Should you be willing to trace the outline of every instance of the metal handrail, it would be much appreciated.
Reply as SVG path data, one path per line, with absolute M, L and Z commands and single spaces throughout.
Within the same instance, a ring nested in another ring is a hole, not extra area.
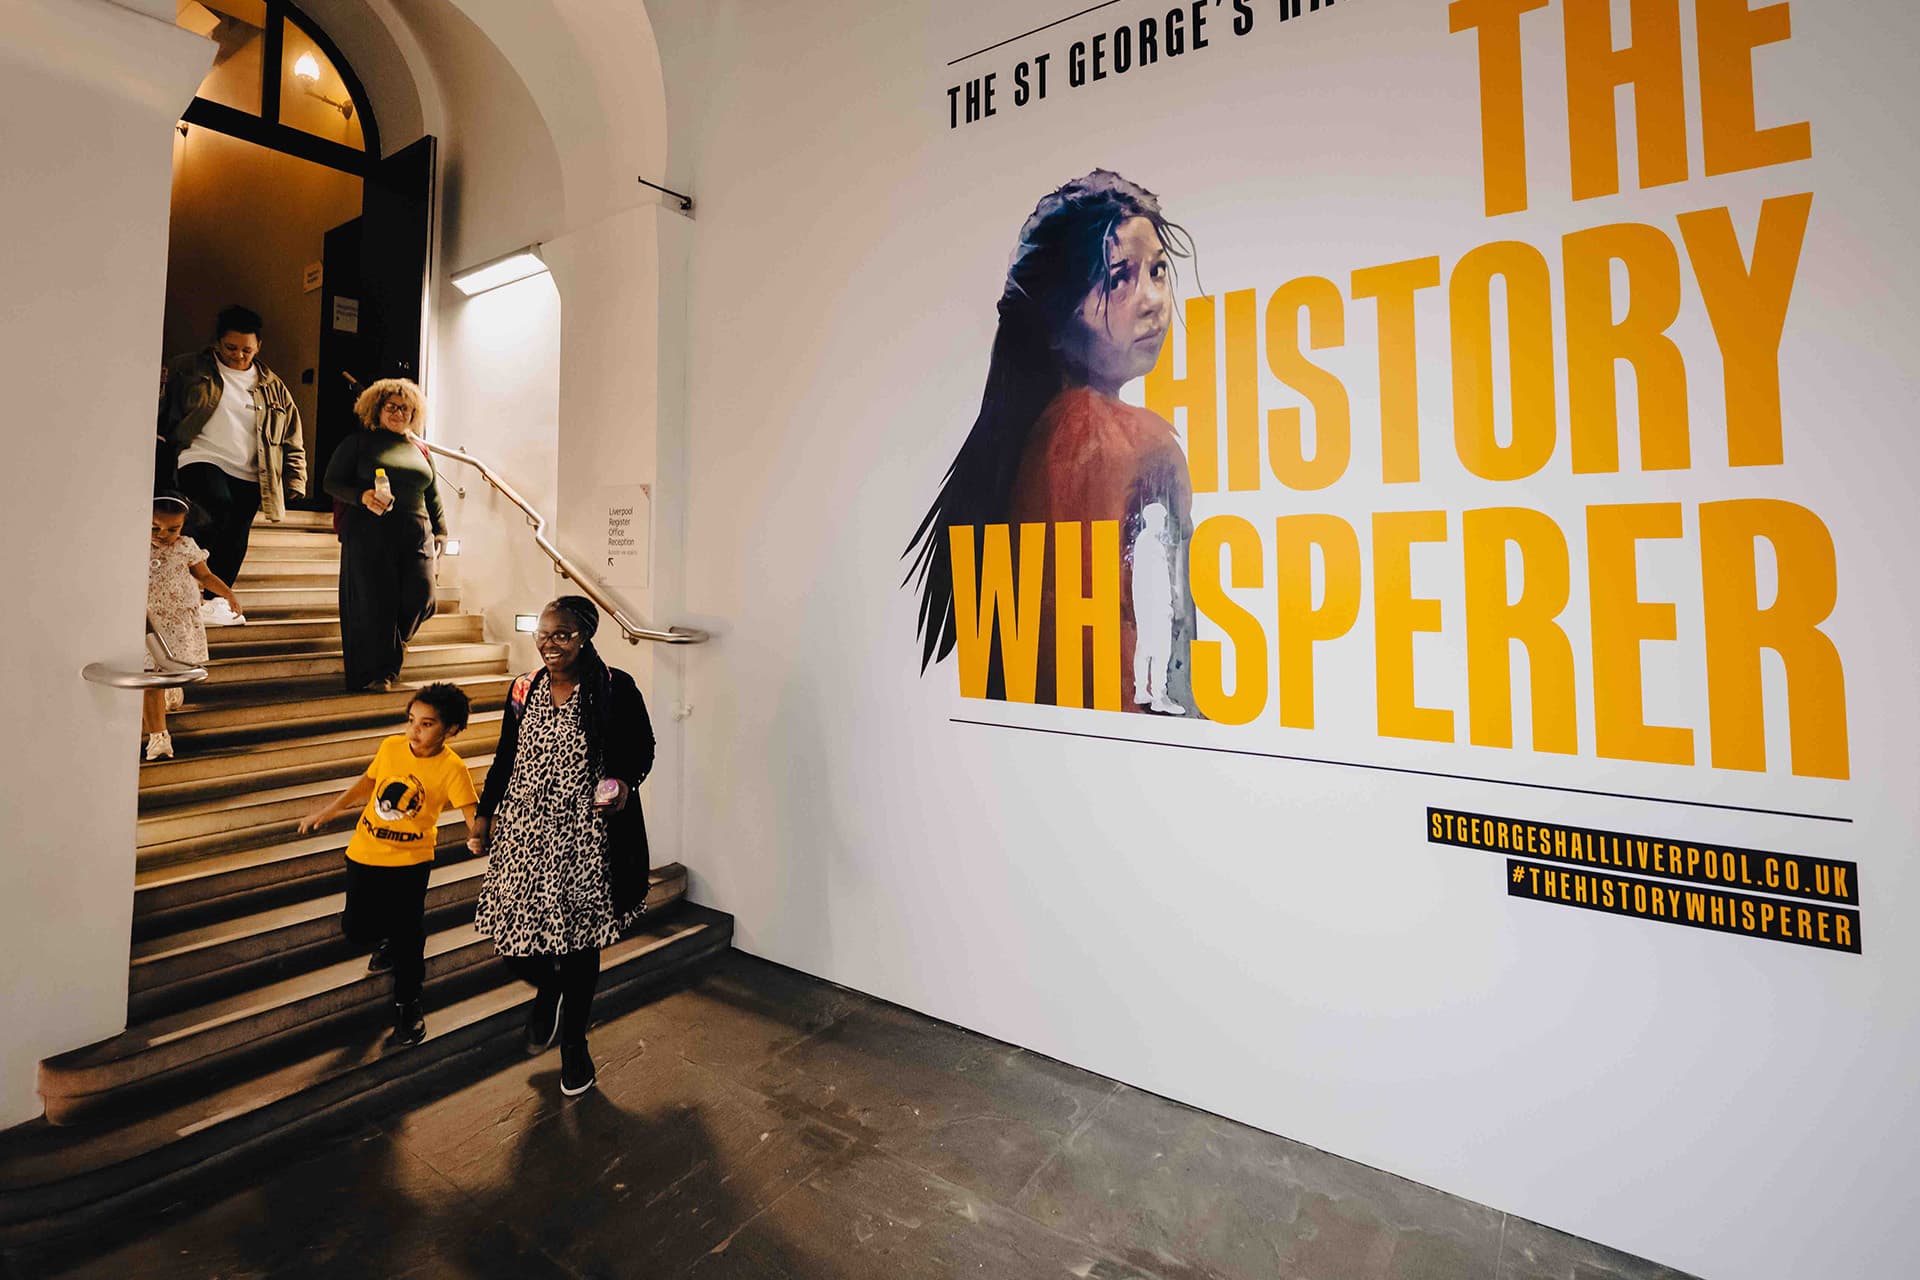
M 547 519 L 486 463 L 463 449 L 451 449 L 423 440 L 422 444 L 434 454 L 465 463 L 475 468 L 490 485 L 525 514 L 533 528 L 535 543 L 564 577 L 575 583 L 598 608 L 619 627 L 630 644 L 645 640 L 667 644 L 692 644 L 706 641 L 709 637 L 706 631 L 674 625 L 664 630 L 642 626 L 630 619 L 623 609 L 585 576 L 546 536 Z
M 80 674 L 89 681 L 110 687 L 142 690 L 180 687 L 208 679 L 209 675 L 205 668 L 182 660 L 174 654 L 162 635 L 153 627 L 150 615 L 147 620 L 146 643 L 155 660 L 156 670 L 135 672 L 112 667 L 100 662 L 88 664 Z

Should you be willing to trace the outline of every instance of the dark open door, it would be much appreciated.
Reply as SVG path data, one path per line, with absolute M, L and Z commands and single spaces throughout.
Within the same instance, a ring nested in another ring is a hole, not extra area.
M 336 445 L 360 426 L 352 411 L 357 389 L 366 377 L 358 320 L 361 295 L 362 220 L 357 217 L 326 232 L 323 243 L 323 281 L 314 456 L 310 461 L 312 477 L 309 486 L 310 506 L 323 510 L 330 504 L 319 483 Z
M 327 505 L 318 483 L 336 445 L 360 426 L 351 409 L 359 388 L 379 378 L 393 376 L 422 380 L 425 307 L 432 248 L 436 140 L 429 135 L 370 167 L 364 181 L 362 215 L 329 231 L 325 236 L 317 424 L 310 490 L 320 508 Z
M 432 248 L 437 140 L 429 135 L 371 166 L 366 177 L 361 221 L 360 302 L 358 317 L 361 368 L 352 371 L 361 381 L 390 376 L 422 380 L 425 312 Z

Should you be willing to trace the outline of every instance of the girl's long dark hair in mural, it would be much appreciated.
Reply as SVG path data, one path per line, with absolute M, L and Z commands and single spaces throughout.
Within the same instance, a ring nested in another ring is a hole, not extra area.
M 1161 290 L 1163 319 L 1144 321 L 1150 331 L 1135 346 L 1151 341 L 1149 368 L 1171 313 L 1172 259 L 1193 257 L 1192 241 L 1185 230 L 1165 217 L 1155 194 L 1111 171 L 1097 169 L 1062 186 L 1042 199 L 1023 225 L 998 304 L 998 322 L 979 413 L 906 551 L 912 562 L 906 579 L 919 590 L 918 628 L 924 669 L 951 654 L 956 642 L 953 587 L 947 529 L 952 526 L 1007 523 L 1013 515 L 1017 489 L 1024 495 L 1034 480 L 1021 469 L 1042 414 L 1058 413 L 1061 393 L 1093 384 L 1114 392 L 1098 374 L 1099 352 L 1089 354 L 1083 318 L 1091 313 L 1108 320 L 1107 303 L 1115 291 L 1123 231 L 1140 218 L 1151 228 L 1154 279 L 1138 286 Z M 1148 419 L 1162 429 L 1176 456 L 1160 470 L 1177 466 L 1179 487 L 1186 488 L 1185 464 L 1164 421 L 1114 399 L 1112 409 Z M 1129 511 L 1097 514 L 1139 523 L 1139 511 L 1154 495 L 1135 494 Z

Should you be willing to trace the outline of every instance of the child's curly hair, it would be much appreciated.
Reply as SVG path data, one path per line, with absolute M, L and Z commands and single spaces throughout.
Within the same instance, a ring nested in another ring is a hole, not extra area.
M 409 707 L 415 703 L 426 705 L 437 713 L 449 735 L 463 730 L 468 726 L 470 703 L 467 694 L 457 686 L 447 682 L 435 682 L 417 690 L 409 701 Z

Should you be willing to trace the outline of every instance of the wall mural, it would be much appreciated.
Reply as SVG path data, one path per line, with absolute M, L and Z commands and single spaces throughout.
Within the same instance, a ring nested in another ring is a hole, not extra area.
M 1135 160 L 1113 172 L 1093 144 L 1020 224 L 998 302 L 977 415 L 950 425 L 958 448 L 906 550 L 922 670 L 971 699 L 1061 709 L 1005 726 L 1234 751 L 1223 730 L 1245 726 L 1244 752 L 1513 785 L 1514 813 L 1480 814 L 1433 806 L 1423 840 L 1501 856 L 1512 897 L 1832 951 L 1861 952 L 1859 867 L 1850 861 L 1567 827 L 1525 812 L 1552 791 L 1832 823 L 1852 820 L 1785 788 L 1774 805 L 1702 799 L 1702 774 L 1841 781 L 1851 778 L 1841 560 L 1821 504 L 1832 497 L 1814 424 L 1784 410 L 1793 379 L 1819 376 L 1792 352 L 1804 248 L 1818 235 L 1811 122 L 1782 114 L 1767 95 L 1792 32 L 1787 5 L 1702 0 L 1632 5 L 1629 33 L 1604 1 L 1461 0 L 1433 7 L 1423 52 L 1450 55 L 1479 104 L 1478 173 L 1461 173 L 1451 204 L 1470 196 L 1484 231 L 1464 249 L 1377 261 L 1298 242 L 1231 256 L 1285 272 L 1206 293 L 1197 250 L 1223 247 L 1212 223 L 1249 224 L 1233 182 L 1184 199 Z M 1358 4 L 1184 5 L 1087 29 L 1065 20 L 955 59 L 939 119 L 960 137 L 1081 92 L 1122 96 L 1175 61 L 1342 21 Z M 1669 767 L 1669 789 L 1494 770 L 1474 748 Z M 1419 769 L 1315 750 L 1318 733 L 1361 716 L 1377 738 L 1444 745 Z M 1540 93 L 1536 22 L 1559 27 L 1565 102 Z M 1012 226 L 1031 200 L 991 192 L 975 206 Z M 1320 191 L 1345 183 L 1340 157 L 1325 157 Z M 1317 197 L 1311 180 L 1279 196 L 1293 207 Z M 1429 695 L 1441 663 L 1454 699 Z M 1135 713 L 1128 728 L 1086 712 Z

